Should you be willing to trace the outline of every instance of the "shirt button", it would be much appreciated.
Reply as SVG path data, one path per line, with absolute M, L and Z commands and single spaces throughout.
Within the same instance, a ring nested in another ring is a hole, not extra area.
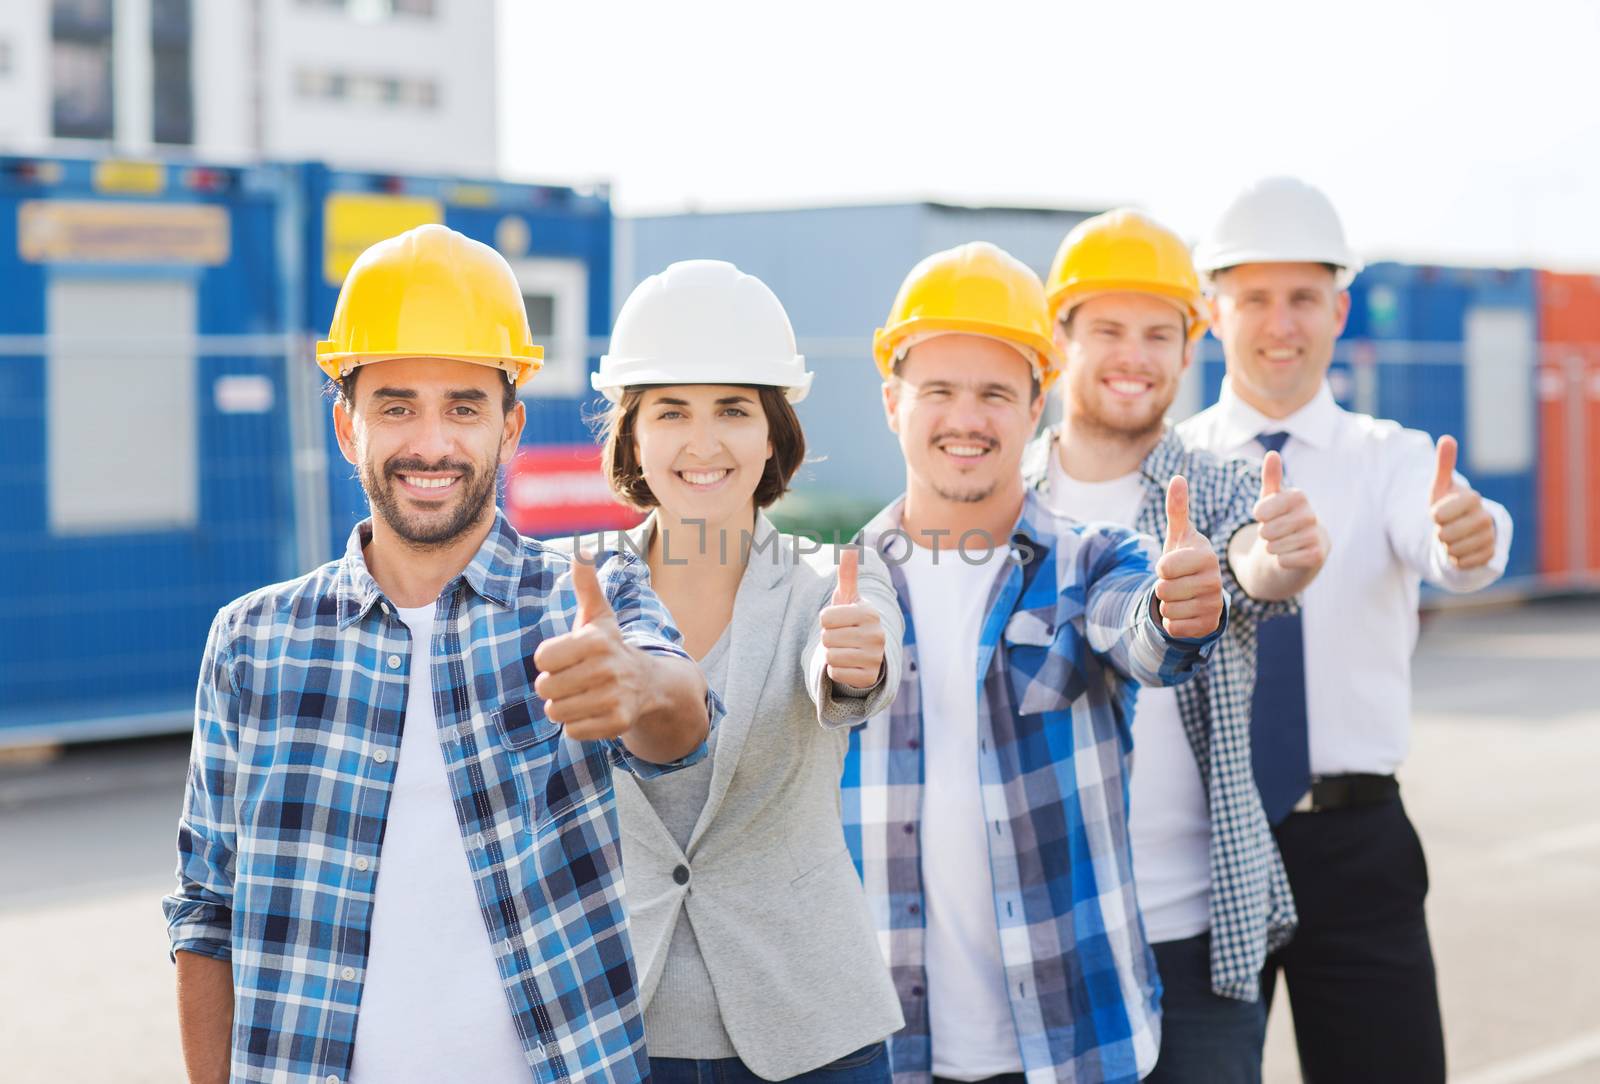
M 673 870 L 673 880 L 679 885 L 686 885 L 690 879 L 690 871 L 688 867 L 680 864 Z
M 474 834 L 471 838 L 471 845 L 476 849 L 482 849 L 484 845 L 484 837 L 480 834 Z
M 921 743 L 918 739 L 913 738 L 908 740 L 908 747 L 914 750 L 919 748 Z
M 325 1084 L 340 1084 L 340 1078 L 335 1074 L 330 1074 L 325 1077 Z
M 912 834 L 916 831 L 914 825 L 908 823 L 903 825 L 903 832 L 906 834 Z
M 380 603 L 380 607 L 383 613 L 388 614 L 391 612 L 390 607 L 386 602 L 382 602 L 384 603 Z
M 919 985 L 913 985 L 910 989 L 910 993 L 915 997 L 921 997 L 923 994 L 923 987 Z
M 341 976 L 344 980 L 349 981 L 355 978 L 356 972 L 354 968 L 346 965 L 341 971 Z
M 386 763 L 389 757 L 387 750 L 380 748 L 373 753 L 373 759 L 380 764 Z
M 401 657 L 397 654 L 392 654 L 388 657 L 387 664 L 390 669 L 396 669 L 400 668 L 402 661 Z
M 920 906 L 916 903 L 912 903 L 908 905 L 908 910 L 910 914 L 915 915 L 920 913 Z
M 370 866 L 369 860 L 365 856 L 361 857 L 358 857 L 355 862 L 355 868 L 359 871 L 367 871 Z
M 454 726 L 447 728 L 444 732 L 444 736 L 445 740 L 453 742 L 458 740 L 459 735 L 457 730 Z

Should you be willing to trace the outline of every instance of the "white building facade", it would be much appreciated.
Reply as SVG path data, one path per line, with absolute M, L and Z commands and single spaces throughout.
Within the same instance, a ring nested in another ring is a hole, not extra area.
M 318 159 L 340 166 L 489 176 L 497 171 L 496 102 L 496 0 L 6 0 L 0 7 L 0 152 L 188 155 L 211 161 Z

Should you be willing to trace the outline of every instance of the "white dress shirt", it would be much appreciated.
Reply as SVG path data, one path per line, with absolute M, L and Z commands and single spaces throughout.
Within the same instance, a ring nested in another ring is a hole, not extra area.
M 1222 455 L 1240 455 L 1259 461 L 1265 453 L 1255 438 L 1263 432 L 1289 432 L 1283 451 L 1286 484 L 1304 490 L 1332 540 L 1329 559 L 1302 597 L 1310 758 L 1312 774 L 1393 773 L 1404 760 L 1410 744 L 1410 662 L 1417 638 L 1419 583 L 1423 580 L 1454 593 L 1478 590 L 1497 580 L 1506 568 L 1512 532 L 1511 518 L 1503 506 L 1485 499 L 1496 533 L 1494 556 L 1487 566 L 1467 571 L 1454 568 L 1436 535 L 1429 504 L 1437 453 L 1429 434 L 1339 408 L 1326 384 L 1309 404 L 1284 419 L 1269 418 L 1244 402 L 1225 380 L 1218 403 L 1178 426 L 1186 442 Z

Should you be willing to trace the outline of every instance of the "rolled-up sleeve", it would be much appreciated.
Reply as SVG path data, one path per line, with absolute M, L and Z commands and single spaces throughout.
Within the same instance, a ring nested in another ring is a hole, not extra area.
M 624 642 L 643 651 L 693 662 L 692 658 L 683 647 L 681 635 L 672 622 L 670 614 L 648 585 L 648 567 L 635 558 L 619 554 L 605 561 L 596 575 L 616 617 Z M 670 763 L 660 764 L 643 759 L 630 751 L 620 738 L 609 739 L 612 762 L 640 779 L 654 778 L 697 763 L 708 755 L 708 744 L 703 741 L 686 756 Z M 710 728 L 716 728 L 726 711 L 716 692 L 707 687 L 706 708 Z
M 180 950 L 219 959 L 232 958 L 232 911 L 236 850 L 236 824 L 234 794 L 238 748 L 237 691 L 233 679 L 226 614 L 219 614 L 210 631 L 198 682 L 193 739 L 184 801 L 178 827 L 177 888 L 163 903 L 172 955 Z

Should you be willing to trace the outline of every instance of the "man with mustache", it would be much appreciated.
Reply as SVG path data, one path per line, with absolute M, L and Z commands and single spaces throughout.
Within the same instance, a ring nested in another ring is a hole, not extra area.
M 906 461 L 907 493 L 866 526 L 862 536 L 889 564 L 905 616 L 904 667 L 895 707 L 854 731 L 843 773 L 845 836 L 860 870 L 907 1024 L 890 1042 L 895 1080 L 1135 1082 L 1153 1066 L 1159 1042 L 1154 967 L 1137 918 L 1125 814 L 1134 684 L 1172 685 L 1194 677 L 1220 636 L 1227 611 L 1216 553 L 1188 523 L 1186 481 L 1174 476 L 1166 486 L 1168 530 L 1162 543 L 1117 526 L 1076 524 L 1054 513 L 1024 487 L 1018 464 L 1059 366 L 1042 284 L 1031 270 L 993 245 L 977 242 L 931 256 L 911 271 L 874 343 L 888 421 Z
M 1446 1077 L 1442 1027 L 1424 905 L 1429 881 L 1420 841 L 1403 807 L 1395 774 L 1409 748 L 1410 659 L 1417 638 L 1419 581 L 1459 593 L 1491 584 L 1505 570 L 1513 527 L 1506 509 L 1479 496 L 1455 470 L 1456 442 L 1341 409 L 1325 379 L 1351 304 L 1347 287 L 1362 265 L 1348 247 L 1336 211 L 1323 193 L 1293 177 L 1257 181 L 1237 196 L 1196 251 L 1197 269 L 1211 280 L 1213 328 L 1226 353 L 1227 378 L 1217 404 L 1179 426 L 1185 442 L 1224 455 L 1280 454 L 1285 477 L 1311 494 L 1334 535 L 1328 562 L 1304 594 L 1302 612 L 1262 623 L 1259 635 L 1259 677 L 1252 701 L 1254 775 L 1285 864 L 1300 920 L 1295 938 L 1269 957 L 1263 980 L 1267 1005 L 1279 970 L 1286 976 L 1303 1076 L 1308 1081 L 1361 1081 L 1365 1084 L 1442 1084 Z
M 708 727 L 720 710 L 637 562 L 618 557 L 599 570 L 519 536 L 494 504 L 498 466 L 515 450 L 526 417 L 515 386 L 540 367 L 514 272 L 494 250 L 433 224 L 374 245 L 350 269 L 318 361 L 338 386 L 333 418 L 341 450 L 357 469 L 375 514 L 354 529 L 345 556 L 297 580 L 260 590 L 223 608 L 213 624 L 201 669 L 190 772 L 178 839 L 178 889 L 164 902 L 178 975 L 180 1026 L 190 1081 L 643 1081 L 649 1073 L 624 912 L 611 772 L 653 776 L 703 758 Z
M 1229 626 L 1202 676 L 1178 688 L 1141 691 L 1135 716 L 1130 828 L 1138 899 L 1162 983 L 1161 1054 L 1148 1083 L 1259 1084 L 1267 1013 L 1259 995 L 1259 974 L 1269 948 L 1281 946 L 1293 931 L 1294 910 L 1283 868 L 1251 776 L 1249 701 L 1254 681 L 1255 625 L 1266 617 L 1294 611 L 1289 601 L 1316 575 L 1327 555 L 1328 539 L 1303 493 L 1283 484 L 1280 464 L 1270 455 L 1264 474 L 1246 459 L 1224 459 L 1188 446 L 1164 420 L 1207 324 L 1200 285 L 1186 246 L 1176 234 L 1135 210 L 1117 210 L 1082 222 L 1063 240 L 1046 283 L 1056 339 L 1064 354 L 1063 423 L 1031 444 L 1022 460 L 1025 481 L 1048 505 L 1073 519 L 1116 523 L 1160 536 L 1167 532 L 1164 481 L 1179 472 L 1189 480 L 1191 523 L 1227 556 L 1221 570 L 1233 604 Z

